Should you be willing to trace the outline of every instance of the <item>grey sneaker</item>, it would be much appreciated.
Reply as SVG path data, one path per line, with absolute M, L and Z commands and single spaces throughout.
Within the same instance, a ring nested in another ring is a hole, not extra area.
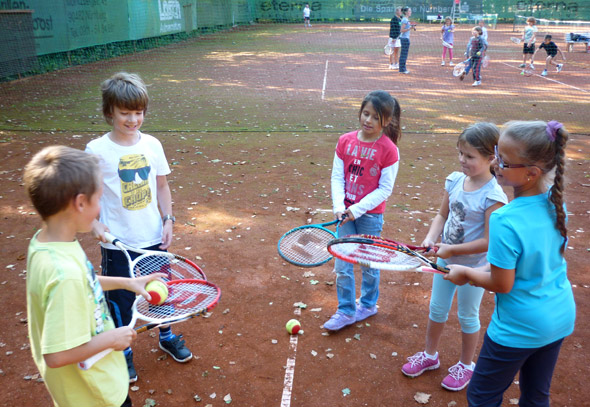
M 519 65 L 519 68 L 523 68 L 526 67 L 526 64 L 523 63 Z
M 323 328 L 329 330 L 333 331 L 337 331 L 349 325 L 354 324 L 356 320 L 355 316 L 350 316 L 338 311 L 324 324 Z
M 562 68 L 563 68 L 563 64 L 558 64 L 557 67 L 557 71 L 558 73 L 561 72 Z
M 366 319 L 376 314 L 377 312 L 377 306 L 372 306 L 374 307 L 367 308 L 360 304 L 359 303 L 356 307 L 355 318 L 356 322 L 358 322 Z
M 541 76 L 547 76 L 548 74 L 547 70 L 545 68 L 541 74 Z

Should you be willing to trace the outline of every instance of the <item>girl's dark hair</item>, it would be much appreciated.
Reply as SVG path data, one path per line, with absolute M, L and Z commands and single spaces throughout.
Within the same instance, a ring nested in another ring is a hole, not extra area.
M 549 174 L 554 170 L 553 183 L 549 191 L 550 201 L 554 204 L 556 213 L 556 227 L 564 239 L 560 252 L 564 252 L 567 239 L 566 216 L 563 204 L 564 199 L 563 194 L 565 183 L 564 177 L 565 167 L 565 148 L 570 134 L 562 127 L 555 131 L 549 130 L 547 123 L 540 121 L 511 121 L 506 123 L 502 131 L 502 136 L 506 136 L 520 143 L 523 147 L 520 151 L 520 156 L 526 162 L 536 166 L 549 178 Z M 543 178 L 543 182 L 548 181 Z
M 383 128 L 383 131 L 396 145 L 401 138 L 401 126 L 400 122 L 401 110 L 400 106 L 396 98 L 392 96 L 387 92 L 382 90 L 377 90 L 369 93 L 364 99 L 359 110 L 359 120 L 365 107 L 370 102 L 377 113 L 378 114 L 380 123 Z M 389 121 L 388 125 L 385 124 Z
M 494 155 L 494 147 L 497 145 L 500 133 L 499 129 L 495 124 L 487 122 L 477 122 L 467 127 L 458 138 L 457 145 L 464 144 L 468 144 L 477 150 L 482 156 L 487 157 Z M 490 172 L 494 174 L 492 167 L 490 165 Z
M 405 15 L 410 8 L 406 6 L 407 7 L 402 7 L 401 10 L 402 14 L 404 14 Z

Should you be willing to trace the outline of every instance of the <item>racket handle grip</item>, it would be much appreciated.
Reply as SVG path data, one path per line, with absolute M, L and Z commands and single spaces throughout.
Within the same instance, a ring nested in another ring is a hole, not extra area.
M 79 368 L 82 370 L 89 370 L 94 364 L 107 355 L 113 351 L 113 349 L 109 348 L 108 348 L 90 357 L 84 361 L 78 363 Z
M 108 232 L 104 232 L 104 235 L 107 241 L 107 242 L 112 244 L 117 238 L 115 236 Z

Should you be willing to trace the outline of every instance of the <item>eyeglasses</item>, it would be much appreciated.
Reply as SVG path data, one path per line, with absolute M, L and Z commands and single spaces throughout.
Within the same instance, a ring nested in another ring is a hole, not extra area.
M 495 146 L 494 147 L 495 159 L 499 168 L 502 169 L 519 168 L 523 168 L 531 166 L 532 165 L 522 164 L 508 164 L 504 163 L 503 159 L 499 156 L 498 149 L 497 145 Z

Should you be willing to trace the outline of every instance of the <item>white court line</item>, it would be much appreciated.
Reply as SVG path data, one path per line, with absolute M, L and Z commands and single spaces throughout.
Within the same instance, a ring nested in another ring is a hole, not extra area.
M 324 100 L 326 85 L 327 81 L 328 65 L 329 61 L 327 60 L 326 59 L 324 78 L 323 83 L 322 94 L 321 99 Z
M 292 351 L 292 355 L 287 359 L 286 369 L 285 374 L 283 391 L 281 401 L 281 407 L 290 407 L 293 382 L 294 378 L 295 364 L 296 353 L 299 334 L 290 335 L 290 347 Z M 293 313 L 297 316 L 301 316 L 301 308 L 297 307 Z
M 577 90 L 585 93 L 589 93 L 589 91 L 582 89 L 572 85 L 567 84 L 557 80 L 542 76 L 538 74 L 534 74 L 532 75 L 537 76 L 549 81 L 551 81 Z M 512 68 L 514 68 L 520 70 L 521 68 L 516 67 L 504 62 L 500 62 L 503 64 Z

